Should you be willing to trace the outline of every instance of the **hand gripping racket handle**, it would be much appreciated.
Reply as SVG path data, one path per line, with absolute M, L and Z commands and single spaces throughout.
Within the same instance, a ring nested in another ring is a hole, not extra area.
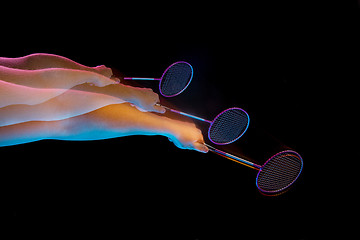
M 188 117 L 202 121 L 207 122 L 211 124 L 213 122 L 193 115 L 186 113 L 176 110 L 169 108 L 165 106 L 161 105 L 157 103 L 156 106 L 159 106 L 165 108 L 165 109 L 175 113 L 177 113 Z

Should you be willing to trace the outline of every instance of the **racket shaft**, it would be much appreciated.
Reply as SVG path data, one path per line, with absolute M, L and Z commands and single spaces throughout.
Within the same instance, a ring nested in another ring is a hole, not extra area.
M 168 110 L 172 112 L 180 114 L 191 118 L 206 122 L 211 123 L 213 122 L 210 121 L 205 119 L 189 114 L 176 110 L 170 108 L 157 104 L 159 106 L 163 107 Z
M 161 80 L 157 78 L 145 78 L 131 77 L 124 77 L 124 80 Z
M 251 162 L 241 158 L 228 153 L 224 152 L 213 147 L 205 143 L 205 147 L 206 145 L 208 147 L 210 151 L 214 152 L 229 159 L 244 165 L 255 169 L 259 169 L 262 167 L 259 165 L 255 164 Z

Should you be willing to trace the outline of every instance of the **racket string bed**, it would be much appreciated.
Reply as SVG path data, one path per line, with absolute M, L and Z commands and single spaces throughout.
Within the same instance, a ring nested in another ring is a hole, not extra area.
M 257 184 L 260 189 L 265 192 L 277 192 L 288 187 L 296 180 L 300 173 L 302 169 L 302 161 L 300 157 L 294 154 L 278 154 L 271 159 L 262 167 L 261 171 L 259 171 L 257 179 Z
M 163 94 L 170 96 L 175 95 L 181 92 L 186 88 L 190 81 L 192 77 L 192 68 L 188 63 L 182 62 L 180 62 L 167 69 L 162 78 L 161 85 L 160 87 Z
M 249 124 L 249 118 L 247 113 L 240 109 L 231 109 L 231 111 L 225 111 L 218 115 L 211 126 L 209 133 L 209 139 L 213 142 L 217 144 L 227 144 L 232 142 L 238 139 L 246 130 Z
M 294 151 L 290 150 L 286 150 L 278 153 L 273 156 L 269 159 L 261 166 L 257 164 L 251 162 L 245 159 L 228 153 L 215 148 L 205 143 L 209 150 L 217 154 L 254 169 L 259 170 L 256 179 L 256 184 L 259 190 L 266 195 L 270 194 L 274 196 L 283 193 L 296 181 L 300 174 L 302 170 L 303 166 L 303 161 L 300 155 Z
M 239 139 L 246 131 L 249 125 L 250 119 L 247 113 L 243 109 L 235 107 L 231 108 L 225 110 L 215 117 L 214 121 L 210 121 L 196 116 L 173 109 L 167 107 L 159 104 L 156 106 L 161 106 L 168 110 L 185 116 L 205 122 L 210 123 L 210 126 L 208 130 L 208 134 L 209 140 L 215 144 L 222 145 L 228 144 L 233 142 Z
M 193 70 L 192 66 L 188 63 L 183 61 L 179 61 L 174 63 L 167 68 L 164 72 L 161 78 L 154 78 L 132 77 L 124 77 L 124 80 L 156 80 L 160 81 L 159 86 L 160 93 L 165 97 L 173 97 L 183 92 L 187 88 L 191 81 L 193 76 Z

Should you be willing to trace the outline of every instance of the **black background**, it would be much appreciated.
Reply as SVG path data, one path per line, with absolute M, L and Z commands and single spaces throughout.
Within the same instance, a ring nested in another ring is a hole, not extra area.
M 350 140 L 356 133 L 353 110 L 357 100 L 356 89 L 358 59 L 357 55 L 358 7 L 356 1 L 343 5 L 334 2 L 292 1 L 271 2 L 267 1 L 244 2 L 199 3 L 183 1 L 165 4 L 143 3 L 126 4 L 102 3 L 92 6 L 75 6 L 63 3 L 54 3 L 46 8 L 30 6 L 26 13 L 13 12 L 1 32 L 0 56 L 16 57 L 38 52 L 44 52 L 62 55 L 88 66 L 105 65 L 126 76 L 160 77 L 166 67 L 176 61 L 188 61 L 194 68 L 194 79 L 186 91 L 177 97 L 160 100 L 183 111 L 211 119 L 224 109 L 236 106 L 245 109 L 251 117 L 250 127 L 244 136 L 235 143 L 222 149 L 248 158 L 260 164 L 279 150 L 292 149 L 300 153 L 304 160 L 304 170 L 294 187 L 281 196 L 269 197 L 260 194 L 255 186 L 256 171 L 210 153 L 205 154 L 177 149 L 164 137 L 137 136 L 89 142 L 42 141 L 0 149 L 2 155 L 1 164 L 5 220 L 10 224 L 11 235 L 40 236 L 110 236 L 129 239 L 157 238 L 176 239 L 239 239 L 243 237 L 285 239 L 311 239 L 320 226 L 334 213 L 325 209 L 324 204 L 333 199 L 335 187 L 338 195 L 345 192 L 325 168 L 343 157 L 343 147 L 350 149 L 357 144 Z M 206 137 L 207 123 L 196 122 Z M 156 82 L 141 83 L 159 92 Z M 338 172 L 344 172 L 346 168 L 339 165 Z

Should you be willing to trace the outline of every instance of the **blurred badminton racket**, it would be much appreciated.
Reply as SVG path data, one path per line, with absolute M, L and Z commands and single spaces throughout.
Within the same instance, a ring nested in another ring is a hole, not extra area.
M 208 136 L 209 140 L 215 144 L 219 145 L 223 145 L 231 143 L 235 141 L 241 137 L 246 131 L 249 125 L 250 120 L 249 116 L 243 109 L 235 107 L 231 108 L 225 110 L 219 114 L 211 121 L 186 113 L 175 110 L 159 104 L 155 104 L 162 107 L 172 112 L 180 114 L 191 118 L 210 123 L 210 126 L 208 130 Z
M 183 61 L 179 61 L 174 63 L 167 68 L 164 72 L 161 78 L 148 78 L 128 77 L 124 77 L 124 80 L 156 80 L 160 81 L 159 84 L 159 89 L 161 94 L 166 97 L 173 97 L 179 94 L 185 90 L 191 82 L 193 75 L 193 70 L 192 66 L 188 63 Z
M 217 149 L 207 144 L 205 144 L 209 149 L 211 151 L 217 154 L 234 161 L 244 165 L 258 170 L 256 181 L 257 188 L 262 192 L 266 194 L 277 194 L 282 193 L 286 190 L 296 181 L 300 174 L 302 170 L 303 166 L 303 161 L 301 157 L 297 152 L 289 150 L 283 151 L 278 153 L 274 155 L 270 158 L 261 166 L 241 158 Z

